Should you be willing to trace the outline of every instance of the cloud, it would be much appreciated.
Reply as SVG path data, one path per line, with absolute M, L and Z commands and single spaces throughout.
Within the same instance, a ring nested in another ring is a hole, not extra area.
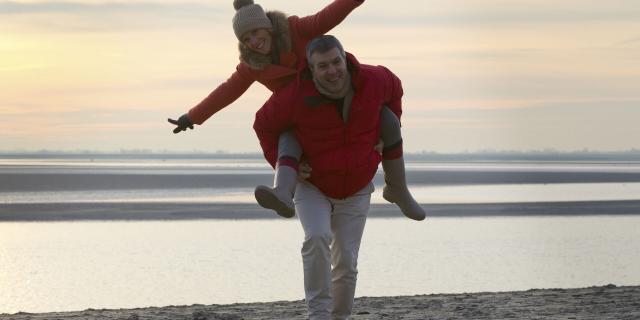
M 154 2 L 149 1 L 128 3 L 129 2 L 98 2 L 90 3 L 84 2 L 62 1 L 21 2 L 13 1 L 0 1 L 0 14 L 37 14 L 44 13 L 48 14 L 53 13 L 98 13 L 102 14 L 132 12 L 163 12 L 186 13 L 194 14 L 203 11 L 231 11 L 225 6 L 192 2 L 178 3 Z
M 462 25 L 471 24 L 568 23 L 599 21 L 620 22 L 624 21 L 637 22 L 640 18 L 640 9 L 635 1 L 617 1 L 613 2 L 587 1 L 576 2 L 568 1 L 547 4 L 533 1 L 529 3 L 492 1 L 451 3 L 445 5 L 433 1 L 411 0 L 404 6 L 389 6 L 387 2 L 365 4 L 349 17 L 350 23 L 409 25 L 458 24 Z M 11 1 L 0 1 L 0 15 L 18 14 L 63 13 L 98 13 L 103 14 L 126 13 L 143 13 L 147 12 L 198 15 L 204 12 L 221 12 L 227 20 L 234 13 L 230 1 L 217 1 L 215 5 L 209 1 L 198 1 L 180 2 L 154 0 L 137 2 L 103 1 L 39 1 L 33 2 Z M 313 14 L 312 9 L 301 11 L 300 15 Z M 288 5 L 284 3 L 281 9 L 286 11 Z
M 366 3 L 350 18 L 350 23 L 354 22 L 370 24 L 374 20 L 376 25 L 392 25 L 396 26 L 405 25 L 438 26 L 469 26 L 542 24 L 576 24 L 594 22 L 636 22 L 640 20 L 640 8 L 635 1 L 626 0 L 606 1 L 591 0 L 541 1 L 496 1 L 492 0 L 474 1 L 463 1 L 446 2 L 423 0 L 406 0 L 403 5 L 391 6 L 385 1 Z
M 615 43 L 615 45 L 633 45 L 640 44 L 640 37 L 634 37 L 636 38 L 631 38 L 625 39 L 619 42 Z
M 0 1 L 0 27 L 22 33 L 27 32 L 45 33 L 56 32 L 101 32 L 147 30 L 154 30 L 172 28 L 192 28 L 221 21 L 229 22 L 233 9 L 230 5 L 192 2 L 174 3 L 146 1 L 142 2 L 101 2 L 49 1 L 32 2 Z
M 389 6 L 386 1 L 366 3 L 355 11 L 348 19 L 349 27 L 385 28 L 420 27 L 474 27 L 523 25 L 576 24 L 595 22 L 602 23 L 617 23 L 626 22 L 635 23 L 640 20 L 640 10 L 634 1 L 617 1 L 613 3 L 587 0 L 582 2 L 566 1 L 551 4 L 528 1 L 522 2 L 484 1 L 480 2 L 466 1 L 451 3 L 440 3 L 436 1 L 408 0 L 404 6 Z M 107 29 L 120 29 L 124 27 L 161 27 L 160 20 L 172 25 L 189 24 L 191 20 L 207 21 L 213 24 L 223 24 L 227 27 L 233 12 L 231 1 L 206 1 L 192 0 L 188 2 L 182 2 L 170 0 L 150 0 L 139 2 L 107 1 L 0 1 L 0 17 L 36 15 L 44 16 L 71 15 L 79 19 L 89 16 L 91 20 L 81 25 L 74 25 L 66 31 L 77 29 L 100 31 Z M 293 7 L 295 14 L 302 16 L 313 13 L 322 7 L 315 4 L 291 4 L 275 1 L 268 5 L 283 10 Z M 44 31 L 48 28 L 63 29 L 68 26 L 65 21 L 57 22 L 53 18 L 46 21 L 35 21 Z M 122 19 L 123 15 L 131 19 Z

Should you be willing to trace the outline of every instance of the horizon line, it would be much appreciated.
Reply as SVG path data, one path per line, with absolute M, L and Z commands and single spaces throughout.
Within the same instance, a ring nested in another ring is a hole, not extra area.
M 99 150 L 80 149 L 72 150 L 31 149 L 33 150 L 0 150 L 0 155 L 44 155 L 48 154 L 55 155 L 146 155 L 249 155 L 263 155 L 258 151 L 244 151 L 218 150 L 214 151 L 206 150 L 163 150 L 141 149 Z M 429 150 L 415 151 L 405 151 L 404 154 L 411 155 L 488 155 L 492 154 L 499 155 L 571 155 L 582 154 L 586 155 L 623 154 L 636 154 L 640 155 L 640 148 L 633 148 L 621 150 L 604 150 L 590 149 L 586 148 L 573 150 L 560 150 L 549 148 L 543 149 L 530 149 L 524 150 L 502 149 L 490 149 L 468 150 L 445 152 Z

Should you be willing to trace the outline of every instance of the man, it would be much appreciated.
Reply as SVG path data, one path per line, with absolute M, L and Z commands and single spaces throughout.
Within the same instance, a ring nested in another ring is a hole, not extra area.
M 296 81 L 273 95 L 257 113 L 254 126 L 266 158 L 272 166 L 295 166 L 284 159 L 278 159 L 278 139 L 280 132 L 292 129 L 299 142 L 306 160 L 312 169 L 309 178 L 297 185 L 295 192 L 295 210 L 299 217 L 305 234 L 302 250 L 305 294 L 310 319 L 347 319 L 351 314 L 356 285 L 358 253 L 373 190 L 372 180 L 383 155 L 374 149 L 380 138 L 380 114 L 383 106 L 387 106 L 399 119 L 401 112 L 402 87 L 399 79 L 385 67 L 360 64 L 352 55 L 345 53 L 339 41 L 335 37 L 326 35 L 312 40 L 307 47 L 308 69 L 301 71 Z

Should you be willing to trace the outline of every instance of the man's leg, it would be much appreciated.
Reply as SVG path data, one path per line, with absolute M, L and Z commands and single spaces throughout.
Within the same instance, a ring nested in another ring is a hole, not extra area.
M 415 200 L 409 191 L 406 180 L 405 167 L 403 156 L 402 141 L 399 118 L 387 107 L 383 107 L 381 113 L 381 134 L 384 144 L 382 165 L 386 184 L 383 190 L 383 197 L 388 201 L 397 205 L 405 216 L 418 221 L 425 219 L 426 213 Z
M 338 200 L 332 199 L 334 206 L 334 210 L 331 221 L 331 228 L 333 232 L 333 240 L 331 248 L 332 266 L 332 282 L 333 302 L 332 319 L 337 320 L 347 319 L 351 314 L 352 310 L 357 278 L 357 264 L 358 254 L 367 216 L 369 210 L 371 194 L 374 186 L 370 184 L 354 195 L 344 200 Z
M 329 320 L 332 306 L 331 285 L 331 262 L 330 245 L 332 240 L 331 223 L 331 204 L 326 196 L 315 187 L 307 182 L 299 182 L 295 194 L 295 207 L 304 231 L 305 236 L 301 252 L 303 261 L 305 297 L 310 320 Z
M 275 173 L 273 188 L 262 185 L 256 187 L 254 193 L 256 199 L 260 206 L 276 211 L 279 215 L 288 218 L 292 218 L 295 214 L 292 198 L 297 182 L 298 168 L 298 164 L 302 151 L 300 146 L 295 136 L 292 131 L 287 131 L 280 134 L 278 148 L 278 160 Z

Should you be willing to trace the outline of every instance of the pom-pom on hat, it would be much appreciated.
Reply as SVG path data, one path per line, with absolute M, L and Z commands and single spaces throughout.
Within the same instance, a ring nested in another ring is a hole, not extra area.
M 234 32 L 238 40 L 242 41 L 241 39 L 242 35 L 251 30 L 262 28 L 272 28 L 271 22 L 260 5 L 254 4 L 254 0 L 234 0 L 233 4 L 236 12 L 232 20 Z

